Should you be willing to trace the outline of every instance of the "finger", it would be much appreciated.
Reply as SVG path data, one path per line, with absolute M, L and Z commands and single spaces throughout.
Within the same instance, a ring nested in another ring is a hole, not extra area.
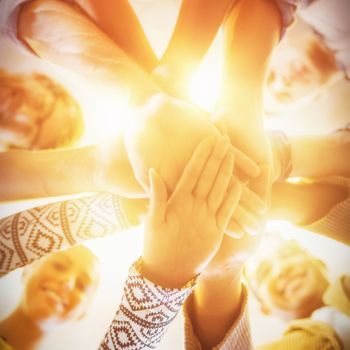
M 252 160 L 241 151 L 236 148 L 233 147 L 234 151 L 235 157 L 236 166 L 241 170 L 249 177 L 253 178 L 257 178 L 260 176 L 261 172 L 260 167 Z
M 240 203 L 248 209 L 259 214 L 265 214 L 267 210 L 267 206 L 263 200 L 254 192 L 249 188 L 245 185 L 242 191 L 242 195 L 240 201 Z
M 269 198 L 270 194 L 271 184 L 271 167 L 266 163 L 262 163 L 264 164 L 260 164 L 261 173 L 259 177 L 257 179 L 253 179 L 250 183 L 250 188 L 251 188 L 253 192 L 257 193 L 261 199 L 265 202 L 267 202 Z
M 236 239 L 242 237 L 245 233 L 243 229 L 235 220 L 231 218 L 227 227 L 225 231 L 225 234 L 228 235 L 228 236 Z
M 232 176 L 234 165 L 234 161 L 232 153 L 227 153 L 221 165 L 217 176 L 210 192 L 207 200 L 207 204 L 210 210 L 216 212 L 220 206 L 224 198 L 229 186 Z
M 149 169 L 150 193 L 149 216 L 152 221 L 158 222 L 162 222 L 164 220 L 166 208 L 167 200 L 167 192 L 166 187 L 161 177 L 154 169 Z
M 186 165 L 182 175 L 174 191 L 173 195 L 177 192 L 181 191 L 182 192 L 192 192 L 196 185 L 204 167 L 213 150 L 216 141 L 212 138 L 206 138 L 198 145 L 192 156 Z
M 235 181 L 235 182 L 230 190 L 224 199 L 224 200 L 216 215 L 217 221 L 218 226 L 220 230 L 225 230 L 236 208 L 240 198 L 242 191 L 242 186 L 239 181 Z
M 217 175 L 220 168 L 221 164 L 227 153 L 230 147 L 229 138 L 226 136 L 221 136 L 216 143 L 212 152 L 205 165 L 203 170 L 200 175 L 199 179 L 195 188 L 194 193 L 197 197 L 201 198 L 205 198 L 207 197 Z
M 227 135 L 227 129 L 224 121 L 220 119 L 217 120 L 213 122 L 214 125 L 222 135 Z
M 238 205 L 233 215 L 233 220 L 243 228 L 243 230 L 251 235 L 257 235 L 261 230 L 262 224 L 262 220 L 261 216 L 257 216 L 255 213 L 255 215 L 247 209 L 241 205 Z

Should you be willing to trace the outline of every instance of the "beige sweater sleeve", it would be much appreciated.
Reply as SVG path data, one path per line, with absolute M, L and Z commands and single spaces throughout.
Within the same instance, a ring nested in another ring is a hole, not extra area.
M 319 232 L 323 234 L 331 237 L 339 241 L 344 242 L 349 242 L 350 232 L 350 179 L 341 177 L 332 177 L 323 182 L 325 183 L 341 185 L 347 188 L 348 192 L 347 198 L 343 201 L 334 206 L 325 216 L 309 225 L 304 226 L 305 229 L 315 232 Z

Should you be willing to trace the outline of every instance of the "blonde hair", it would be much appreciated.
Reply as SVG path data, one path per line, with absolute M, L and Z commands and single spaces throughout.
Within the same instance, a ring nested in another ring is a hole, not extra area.
M 12 74 L 0 69 L 0 120 L 7 120 L 13 116 L 23 105 L 34 114 L 37 115 L 38 124 L 42 124 L 51 117 L 55 113 L 65 114 L 69 121 L 56 131 L 55 136 L 48 142 L 39 148 L 44 149 L 62 147 L 70 145 L 79 139 L 83 130 L 83 119 L 81 110 L 79 105 L 63 86 L 57 83 L 50 78 L 42 74 L 37 73 L 29 74 Z M 35 139 L 31 148 L 35 148 Z

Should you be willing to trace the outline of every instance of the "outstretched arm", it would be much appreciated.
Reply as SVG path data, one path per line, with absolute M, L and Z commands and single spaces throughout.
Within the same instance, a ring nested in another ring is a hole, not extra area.
M 287 220 L 296 225 L 338 241 L 350 245 L 350 221 L 348 213 L 350 208 L 350 189 L 349 180 L 333 179 L 327 179 L 327 180 L 304 183 L 281 183 L 273 185 L 271 205 L 271 209 L 269 215 L 271 219 L 278 219 Z
M 160 176 L 154 170 L 150 170 L 150 207 L 145 229 L 144 246 L 142 260 L 137 262 L 132 268 L 124 288 L 124 296 L 114 319 L 99 349 L 111 349 L 120 348 L 133 339 L 133 349 L 145 349 L 154 348 L 161 338 L 193 287 L 193 282 L 182 287 L 186 283 L 202 272 L 219 247 L 222 239 L 224 230 L 233 211 L 239 200 L 242 186 L 232 177 L 234 159 L 230 150 L 228 140 L 223 137 L 218 140 L 206 139 L 199 145 L 188 163 L 172 194 L 168 192 Z
M 278 42 L 281 29 L 280 14 L 276 5 L 273 1 L 266 0 L 260 1 L 251 1 L 241 0 L 231 11 L 225 21 L 225 58 L 224 75 L 221 94 L 217 107 L 218 111 L 214 117 L 219 128 L 230 136 L 231 143 L 252 158 L 261 167 L 261 173 L 259 178 L 250 181 L 250 187 L 263 201 L 267 201 L 270 190 L 271 152 L 268 139 L 264 131 L 262 122 L 263 118 L 262 107 L 263 91 L 269 59 L 273 49 Z M 257 233 L 261 228 L 261 217 L 250 210 L 252 208 L 245 208 L 240 216 L 247 217 L 251 223 L 249 226 L 254 228 Z M 236 231 L 248 231 L 246 227 L 238 227 L 236 222 Z
M 127 88 L 132 93 L 136 100 L 146 98 L 159 90 L 148 76 L 135 62 L 88 18 L 64 2 L 56 0 L 34 0 L 23 5 L 19 14 L 18 23 L 18 37 L 39 56 L 69 69 L 99 83 L 108 84 L 123 89 Z
M 218 1 L 206 0 L 183 0 L 181 4 L 180 10 L 173 34 L 155 72 L 161 84 L 162 82 L 166 90 L 178 96 L 187 96 L 189 80 L 205 55 L 217 33 L 229 8 L 233 5 L 233 0 L 222 0 Z
M 78 243 L 116 233 L 139 223 L 138 213 L 146 210 L 142 207 L 145 203 L 134 200 L 131 208 L 127 199 L 108 193 L 103 193 L 64 201 L 25 210 L 5 218 L 0 219 L 0 244 L 1 250 L 0 277 L 17 268 L 22 267 L 44 256 L 59 250 L 65 249 Z
M 120 48 L 141 67 L 148 72 L 152 71 L 159 62 L 154 52 L 132 7 L 128 0 L 75 0 L 85 11 L 98 27 L 114 41 L 119 48 Z
M 30 151 L 20 150 L 0 153 L 0 195 L 0 200 L 11 200 L 73 194 L 84 192 L 103 192 L 108 191 L 128 197 L 145 197 L 144 191 L 135 178 L 125 150 L 123 139 L 117 138 L 112 144 L 104 145 L 95 145 L 78 148 L 50 150 L 44 151 Z

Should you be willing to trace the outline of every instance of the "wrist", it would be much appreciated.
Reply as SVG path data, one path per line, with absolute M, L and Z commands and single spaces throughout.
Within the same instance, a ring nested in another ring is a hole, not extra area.
M 177 289 L 181 288 L 189 282 L 195 279 L 198 276 L 193 272 L 179 271 L 178 269 L 166 264 L 153 264 L 148 262 L 143 258 L 142 264 L 140 267 L 140 271 L 143 276 L 147 279 L 153 283 L 165 288 Z
M 172 96 L 183 99 L 188 100 L 189 79 L 190 75 L 186 70 L 175 64 L 165 62 L 157 66 L 152 72 L 152 76 L 155 81 L 168 93 Z
M 241 297 L 242 287 L 241 281 L 242 277 L 242 268 L 238 269 L 234 269 L 215 275 L 201 275 L 198 280 L 194 295 L 194 305 L 196 308 L 208 313 L 219 316 L 225 314 L 234 315 L 239 307 Z
M 226 275 L 227 281 L 224 277 L 219 282 L 219 276 L 216 284 L 214 279 L 204 280 L 200 277 L 198 280 L 194 293 L 190 297 L 186 306 L 186 310 L 191 320 L 192 326 L 197 337 L 201 344 L 207 346 L 204 348 L 212 348 L 220 343 L 234 323 L 239 319 L 241 312 L 244 292 L 241 284 L 240 277 L 236 276 L 232 280 L 229 275 Z

